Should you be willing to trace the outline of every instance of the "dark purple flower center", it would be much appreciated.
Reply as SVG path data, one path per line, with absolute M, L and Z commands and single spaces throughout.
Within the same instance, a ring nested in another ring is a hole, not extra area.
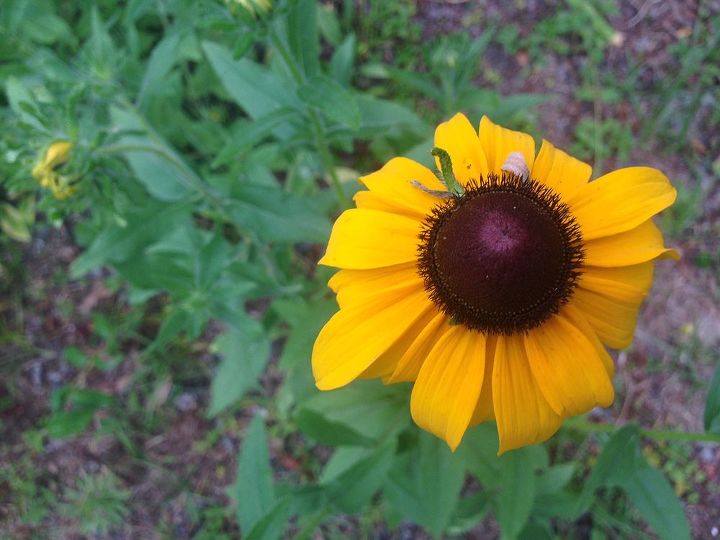
M 579 228 L 567 207 L 555 192 L 536 181 L 505 173 L 502 179 L 493 175 L 489 179 L 471 183 L 463 193 L 436 207 L 426 222 L 421 237 L 418 268 L 432 299 L 454 322 L 485 333 L 508 334 L 531 329 L 545 321 L 569 299 L 576 285 L 583 258 L 582 239 Z

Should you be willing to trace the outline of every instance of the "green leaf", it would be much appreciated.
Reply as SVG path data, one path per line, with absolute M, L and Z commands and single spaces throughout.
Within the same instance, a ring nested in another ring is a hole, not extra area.
M 131 167 L 136 177 L 146 188 L 151 195 L 160 200 L 173 202 L 181 200 L 196 189 L 195 182 L 196 175 L 177 153 L 163 140 L 155 133 L 149 133 L 149 127 L 143 119 L 133 111 L 112 107 L 111 112 L 111 118 L 115 129 L 124 132 L 132 132 L 133 134 L 126 134 L 119 138 L 117 144 L 134 148 L 123 152 Z M 134 134 L 138 132 L 145 134 Z
M 319 393 L 306 401 L 302 407 L 322 415 L 327 421 L 345 425 L 365 437 L 378 440 L 388 437 L 398 432 L 408 424 L 409 420 L 407 409 L 407 389 L 400 385 L 386 386 L 377 381 L 358 381 L 352 385 L 335 391 Z
M 203 290 L 212 289 L 213 285 L 217 284 L 224 270 L 229 263 L 233 249 L 226 240 L 221 229 L 217 228 L 209 239 L 197 253 L 194 262 L 194 280 L 197 288 Z
M 266 434 L 263 420 L 260 415 L 255 415 L 245 435 L 239 457 L 236 481 L 230 492 L 237 503 L 237 518 L 242 532 L 249 533 L 266 515 L 272 511 L 276 502 Z
M 53 438 L 63 438 L 73 436 L 83 432 L 89 425 L 96 411 L 110 407 L 114 401 L 112 396 L 100 391 L 89 389 L 82 389 L 65 387 L 53 392 L 51 399 L 53 414 L 47 419 L 48 433 Z
M 704 427 L 706 431 L 711 433 L 720 434 L 720 365 L 718 365 L 711 383 L 705 406 L 704 417 Z
M 9 104 L 13 112 L 19 116 L 22 121 L 39 130 L 44 130 L 43 124 L 38 117 L 37 112 L 37 105 L 34 97 L 28 88 L 18 79 L 14 77 L 9 77 L 5 84 L 6 93 Z
M 152 244 L 169 235 L 174 231 L 187 226 L 190 218 L 187 203 L 170 205 L 151 200 L 147 200 L 144 207 L 130 209 L 124 217 L 127 225 L 123 226 L 117 222 L 104 227 L 85 252 L 74 261 L 71 266 L 71 276 L 76 278 L 101 265 L 116 263 L 131 259 L 142 258 L 143 252 Z
M 69 44 L 73 44 L 75 40 L 72 31 L 68 25 L 63 19 L 52 13 L 46 12 L 42 13 L 35 13 L 24 21 L 23 29 L 28 37 L 36 42 L 48 45 L 57 42 L 63 42 Z
M 317 9 L 318 14 L 317 19 L 318 27 L 323 38 L 328 41 L 331 45 L 336 46 L 339 44 L 342 39 L 342 30 L 339 19 L 337 15 L 335 6 L 331 5 L 321 4 Z
M 191 262 L 187 256 L 184 257 L 178 254 L 156 253 L 147 253 L 142 257 L 134 257 L 122 262 L 118 262 L 114 265 L 118 272 L 134 286 L 140 289 L 155 291 L 166 291 L 179 296 L 188 295 L 192 289 L 193 281 Z
M 549 494 L 559 492 L 572 478 L 577 468 L 577 463 L 572 462 L 556 465 L 546 469 L 538 478 L 537 487 L 538 494 Z
M 335 449 L 331 457 L 324 467 L 319 479 L 319 484 L 328 484 L 337 478 L 355 464 L 369 456 L 374 450 L 374 448 L 367 448 L 355 446 L 340 447 Z
M 330 61 L 330 74 L 335 81 L 344 86 L 350 85 L 353 73 L 355 59 L 357 40 L 355 34 L 349 34 L 335 50 Z
M 390 67 L 389 72 L 393 79 L 401 84 L 419 92 L 438 103 L 442 102 L 443 98 L 442 90 L 436 85 L 429 74 L 403 70 Z
M 388 472 L 392 464 L 395 451 L 395 439 L 392 439 L 381 446 L 368 457 L 351 466 L 336 479 L 326 486 L 326 493 L 331 504 L 343 512 L 350 513 L 360 512 L 368 503 L 372 497 L 382 486 L 386 481 Z
M 499 477 L 499 461 L 497 454 L 499 442 L 496 427 L 491 423 L 485 423 L 467 430 L 459 450 L 465 458 L 468 468 L 485 487 L 494 487 L 497 483 L 502 481 Z
M 212 67 L 228 93 L 246 112 L 250 117 L 257 119 L 284 107 L 297 109 L 299 104 L 296 98 L 288 89 L 288 85 L 274 73 L 262 66 L 245 58 L 235 60 L 231 52 L 221 45 L 205 41 L 202 45 Z
M 445 442 L 423 431 L 418 431 L 419 441 L 391 470 L 385 492 L 389 504 L 402 514 L 405 518 L 410 519 L 425 527 L 435 536 L 439 536 L 448 525 L 457 505 L 465 474 L 465 463 L 461 456 L 450 451 Z
M 312 395 L 317 393 L 312 374 L 309 368 L 313 345 L 320 330 L 337 308 L 336 300 L 325 297 L 321 299 L 315 299 L 305 300 L 301 298 L 285 299 L 276 300 L 271 307 L 290 327 L 278 364 L 284 375 L 283 385 L 278 393 L 277 399 L 278 407 L 283 413 L 287 413 L 294 405 Z
M 257 521 L 250 531 L 246 535 L 246 540 L 275 540 L 281 537 L 289 519 L 291 501 L 290 497 L 284 497 L 277 501 L 263 517 Z
M 373 440 L 364 436 L 345 424 L 328 420 L 321 414 L 309 409 L 305 408 L 299 410 L 295 417 L 296 422 L 305 435 L 313 439 L 318 443 L 333 446 L 367 446 L 372 444 Z
M 397 131 L 402 129 L 415 131 L 420 134 L 426 133 L 429 129 L 429 125 L 415 113 L 406 107 L 394 102 L 385 100 L 367 95 L 359 95 L 355 98 L 361 113 L 361 130 L 369 135 L 376 136 L 378 130 L 386 130 Z
M 326 117 L 354 129 L 360 128 L 361 113 L 353 94 L 331 78 L 324 76 L 314 76 L 304 85 L 298 89 L 298 95 L 305 103 L 320 110 Z
M 320 69 L 319 59 L 320 55 L 317 17 L 318 19 L 316 0 L 294 0 L 290 5 L 287 16 L 287 34 L 290 47 L 303 73 L 309 76 L 319 73 Z
M 681 540 L 690 539 L 689 525 L 680 502 L 669 483 L 660 472 L 647 465 L 639 468 L 621 480 L 622 485 L 631 501 L 637 508 L 642 516 L 662 540 Z
M 458 536 L 473 529 L 479 523 L 480 523 L 489 510 L 489 505 L 491 494 L 487 490 L 483 490 L 460 499 L 451 522 L 446 530 L 450 536 Z
M 233 163 L 246 152 L 264 139 L 270 136 L 276 129 L 297 116 L 297 112 L 288 108 L 281 108 L 254 120 L 240 123 L 234 131 L 230 139 L 214 159 L 211 166 L 215 168 Z
M 634 425 L 626 425 L 613 434 L 611 438 L 605 446 L 596 463 L 579 499 L 577 513 L 579 514 L 587 510 L 592 500 L 595 490 L 601 486 L 607 486 L 620 485 L 624 478 L 630 476 L 637 467 L 639 452 L 640 433 L 638 427 Z
M 214 345 L 222 359 L 211 384 L 211 400 L 208 415 L 212 417 L 216 415 L 239 399 L 248 391 L 256 387 L 258 378 L 263 371 L 268 360 L 270 351 L 270 344 L 261 324 L 247 316 L 240 319 L 236 325 L 217 338 Z
M 498 484 L 500 491 L 495 500 L 495 513 L 501 529 L 501 537 L 505 539 L 512 539 L 517 538 L 527 522 L 535 499 L 536 488 L 535 467 L 537 463 L 532 452 L 525 448 L 505 453 L 498 459 L 499 467 L 499 476 L 502 480 Z
M 330 231 L 330 222 L 308 197 L 302 198 L 271 187 L 254 185 L 245 183 L 233 188 L 232 199 L 228 201 L 228 208 L 234 222 L 244 229 L 253 231 L 261 240 L 287 242 L 326 242 Z
M 177 34 L 171 34 L 163 38 L 154 48 L 150 56 L 140 88 L 137 99 L 137 104 L 139 108 L 143 108 L 147 100 L 161 88 L 167 75 L 168 75 L 177 61 L 178 57 L 178 48 L 181 37 Z

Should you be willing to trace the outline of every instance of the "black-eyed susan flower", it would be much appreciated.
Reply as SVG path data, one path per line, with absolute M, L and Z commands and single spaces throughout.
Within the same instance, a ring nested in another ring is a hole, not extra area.
M 563 419 L 613 402 L 613 362 L 605 347 L 624 348 L 631 342 L 639 306 L 651 287 L 654 259 L 677 256 L 673 250 L 664 247 L 662 235 L 650 218 L 673 203 L 677 194 L 665 176 L 654 168 L 628 167 L 590 181 L 591 167 L 544 141 L 537 155 L 531 136 L 504 128 L 483 117 L 477 132 L 465 116 L 459 113 L 435 131 L 436 159 L 442 178 L 410 159 L 394 158 L 378 171 L 360 179 L 368 189 L 355 194 L 356 208 L 346 211 L 336 220 L 322 264 L 340 268 L 329 282 L 340 308 L 318 335 L 312 355 L 314 378 L 321 391 L 339 388 L 358 378 L 380 377 L 387 383 L 414 381 L 410 410 L 416 423 L 456 448 L 470 425 L 496 420 L 501 452 L 546 440 L 557 431 Z

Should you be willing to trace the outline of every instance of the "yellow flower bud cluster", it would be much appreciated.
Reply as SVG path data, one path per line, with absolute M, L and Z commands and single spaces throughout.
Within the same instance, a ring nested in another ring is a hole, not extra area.
M 54 197 L 59 200 L 66 199 L 75 194 L 79 188 L 72 181 L 72 177 L 65 175 L 59 173 L 57 169 L 69 160 L 72 147 L 72 142 L 65 140 L 60 140 L 50 144 L 32 170 L 32 175 L 41 186 L 52 191 Z

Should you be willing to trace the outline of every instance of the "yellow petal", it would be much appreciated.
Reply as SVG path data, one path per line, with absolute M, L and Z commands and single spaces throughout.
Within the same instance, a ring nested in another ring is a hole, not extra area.
M 676 191 L 669 182 L 666 176 L 656 169 L 644 167 L 631 167 L 612 172 L 591 182 L 578 191 L 568 202 L 577 221 L 580 224 L 585 241 L 617 234 L 637 227 L 674 202 L 676 197 Z
M 647 294 L 652 286 L 653 268 L 654 262 L 648 262 L 637 265 L 613 268 L 585 267 L 579 281 L 579 286 L 584 289 L 624 300 L 637 302 L 642 300 Z
M 479 134 L 481 145 L 486 157 L 489 171 L 501 175 L 501 169 L 509 154 L 516 152 L 522 152 L 529 169 L 533 170 L 535 155 L 535 142 L 529 134 L 507 129 L 493 123 L 487 116 L 483 116 L 480 123 Z
M 409 327 L 429 310 L 435 309 L 423 289 L 409 288 L 405 290 L 399 289 L 390 294 L 360 305 L 342 309 L 331 318 L 321 331 L 314 345 L 312 356 L 312 365 L 317 387 L 322 390 L 328 390 L 344 386 L 356 378 L 400 338 Z
M 640 304 L 640 300 L 633 302 L 611 297 L 578 287 L 573 294 L 572 303 L 582 314 L 604 344 L 612 348 L 621 349 L 628 347 L 631 343 L 635 328 Z
M 662 233 L 652 221 L 648 220 L 633 229 L 614 235 L 587 241 L 585 245 L 585 264 L 594 266 L 611 267 L 632 265 L 659 258 L 671 258 L 677 260 L 679 256 L 676 250 L 664 247 Z
M 493 371 L 493 403 L 500 442 L 499 455 L 510 450 L 544 441 L 557 431 L 561 423 L 561 417 L 555 413 L 543 396 L 532 373 L 525 350 L 522 336 L 513 335 L 511 336 L 499 336 L 497 345 Z
M 442 337 L 446 333 L 452 328 L 448 323 L 446 315 L 436 310 L 433 317 L 417 335 L 412 344 L 408 347 L 399 360 L 394 371 L 387 381 L 390 383 L 412 381 L 416 380 L 423 363 L 434 346 Z
M 384 195 L 365 190 L 354 193 L 353 200 L 357 208 L 375 210 L 404 215 L 416 219 L 421 219 L 418 213 L 407 208 L 403 208 L 397 205 L 394 200 Z
M 550 187 L 566 200 L 574 194 L 589 181 L 592 171 L 590 165 L 574 158 L 563 151 L 554 147 L 549 141 L 543 139 L 542 145 L 532 169 L 531 176 Z
M 556 315 L 540 326 L 525 334 L 525 347 L 533 375 L 544 397 L 556 413 L 561 416 L 572 416 L 584 413 L 596 406 L 607 406 L 613 401 L 614 391 L 606 369 L 593 344 L 580 330 L 562 316 Z
M 481 176 L 486 177 L 488 171 L 487 162 L 477 133 L 465 115 L 457 112 L 449 121 L 442 123 L 436 128 L 434 142 L 435 146 L 447 151 L 451 159 L 455 176 L 462 184 L 466 184 L 470 179 L 478 180 Z M 440 161 L 436 158 L 437 166 L 440 170 Z
M 47 169 L 52 169 L 59 165 L 64 163 L 69 159 L 72 146 L 71 142 L 64 140 L 60 140 L 52 143 L 47 149 L 43 159 L 43 164 Z
M 427 309 L 421 317 L 417 319 L 393 345 L 389 348 L 368 368 L 358 377 L 363 378 L 373 378 L 382 377 L 385 383 L 391 383 L 390 379 L 397 367 L 399 361 L 416 340 L 421 333 L 433 320 L 437 316 L 437 311 L 433 309 Z
M 431 208 L 441 202 L 438 198 L 423 191 L 410 183 L 414 181 L 419 182 L 424 186 L 432 190 L 446 191 L 445 187 L 428 168 L 410 159 L 402 157 L 398 157 L 391 160 L 379 170 L 369 175 L 360 178 L 360 180 L 373 194 L 378 196 L 383 202 L 395 208 L 398 213 L 409 213 L 422 220 L 430 212 Z M 362 199 L 368 200 L 367 196 L 361 196 Z
M 612 380 L 614 375 L 614 363 L 612 358 L 605 347 L 601 342 L 593 328 L 588 322 L 580 310 L 576 308 L 572 301 L 562 307 L 560 312 L 562 316 L 566 318 L 575 326 L 587 337 L 589 338 L 595 348 L 598 355 L 602 361 L 610 380 Z
M 415 262 L 402 264 L 379 268 L 362 270 L 340 270 L 329 280 L 328 285 L 337 295 L 337 302 L 341 308 L 366 302 L 377 296 L 385 294 L 387 290 L 395 288 L 399 285 L 403 286 L 415 283 L 418 288 L 423 286 L 422 278 L 418 275 Z
M 492 394 L 492 376 L 494 365 L 494 359 L 497 342 L 497 336 L 493 335 L 487 336 L 486 349 L 485 371 L 481 393 L 471 419 L 470 425 L 474 426 L 487 421 L 494 419 L 494 414 Z
M 416 260 L 418 239 L 421 222 L 401 215 L 365 209 L 351 209 L 343 212 L 334 224 L 325 256 L 320 260 L 319 264 L 349 269 L 365 269 L 389 266 Z
M 435 345 L 423 364 L 412 392 L 411 403 L 411 411 L 414 421 L 421 427 L 444 439 L 453 451 L 457 448 L 468 426 L 481 391 L 485 369 L 485 334 L 471 331 L 460 325 L 452 327 Z

